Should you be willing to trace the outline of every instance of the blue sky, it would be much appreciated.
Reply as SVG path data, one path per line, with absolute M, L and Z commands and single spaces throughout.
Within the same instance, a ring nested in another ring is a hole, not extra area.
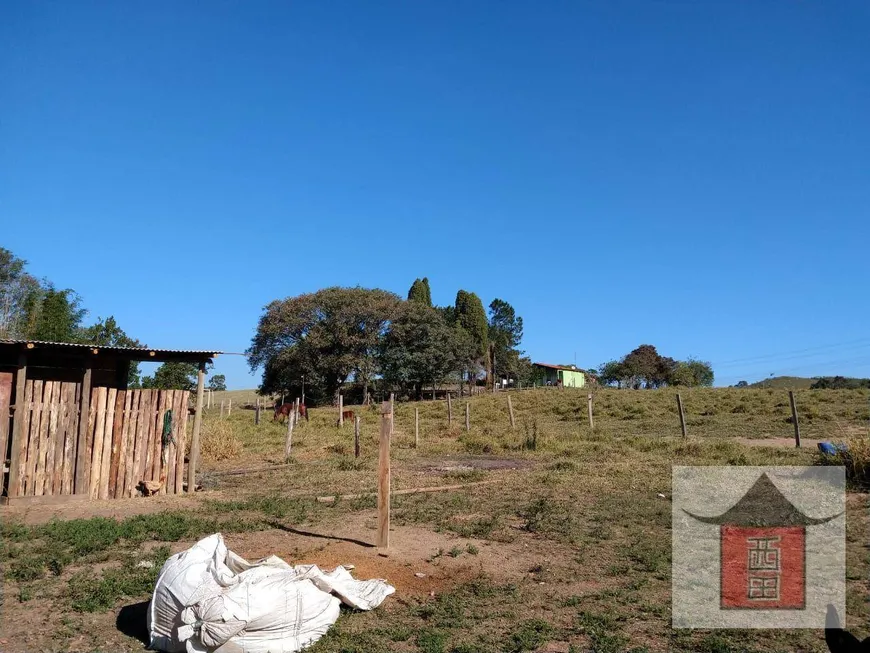
M 429 276 L 436 304 L 451 304 L 459 287 L 512 302 L 525 322 L 524 349 L 536 360 L 594 366 L 648 342 L 672 357 L 698 356 L 715 364 L 718 385 L 774 374 L 870 374 L 867 240 L 870 226 L 870 5 L 862 0 L 825 3 L 757 1 L 345 2 L 167 2 L 6 2 L 0 8 L 0 243 L 30 262 L 30 272 L 79 291 L 93 318 L 113 314 L 130 334 L 156 347 L 214 348 L 241 353 L 249 344 L 262 308 L 268 301 L 332 285 L 364 285 L 405 293 L 416 276 Z M 253 387 L 257 381 L 239 355 L 216 360 L 232 388 Z

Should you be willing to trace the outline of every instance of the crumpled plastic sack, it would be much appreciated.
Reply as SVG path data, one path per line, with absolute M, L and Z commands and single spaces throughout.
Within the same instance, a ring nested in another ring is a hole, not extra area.
M 324 572 L 315 565 L 292 566 L 274 555 L 252 563 L 228 550 L 219 532 L 201 540 L 189 549 L 168 558 L 159 574 L 147 615 L 151 649 L 176 653 L 294 653 L 318 640 L 338 618 L 341 603 L 362 610 L 372 610 L 396 590 L 382 579 L 361 581 L 354 579 L 348 570 L 340 566 L 330 572 Z

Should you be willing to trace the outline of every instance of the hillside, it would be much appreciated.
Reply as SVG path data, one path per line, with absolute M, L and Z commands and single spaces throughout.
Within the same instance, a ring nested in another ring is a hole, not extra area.
M 838 376 L 830 376 L 806 378 L 802 377 L 780 376 L 757 382 L 748 386 L 755 388 L 789 389 L 794 390 L 809 389 L 813 387 L 828 389 L 849 389 L 870 388 L 870 379 Z M 817 385 L 820 381 L 826 385 Z
M 795 390 L 808 389 L 817 380 L 814 378 L 791 376 L 776 376 L 750 384 L 749 387 L 756 388 L 787 389 Z

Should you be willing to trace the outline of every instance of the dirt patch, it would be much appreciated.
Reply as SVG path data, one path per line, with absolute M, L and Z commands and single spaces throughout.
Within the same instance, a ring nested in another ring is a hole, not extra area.
M 739 437 L 734 440 L 741 444 L 752 447 L 770 447 L 774 448 L 785 447 L 795 448 L 795 441 L 793 437 L 789 438 L 761 438 L 757 439 L 751 438 Z M 811 439 L 807 439 L 801 438 L 801 448 L 805 449 L 809 448 L 815 450 L 819 442 L 823 440 Z
M 55 518 L 65 520 L 96 517 L 104 517 L 120 519 L 139 514 L 149 514 L 166 511 L 192 510 L 198 508 L 203 498 L 222 499 L 221 492 L 210 492 L 206 494 L 198 493 L 194 496 L 184 495 L 141 497 L 118 499 L 83 501 L 76 501 L 65 504 L 45 506 L 20 504 L 0 507 L 0 519 L 15 519 L 30 525 L 45 523 Z
M 571 557 L 571 549 L 547 543 L 546 555 L 531 535 L 509 543 L 501 543 L 436 532 L 418 526 L 396 526 L 390 530 L 390 548 L 386 557 L 374 546 L 377 511 L 362 511 L 348 516 L 339 523 L 310 527 L 291 527 L 267 531 L 224 535 L 229 548 L 252 562 L 274 554 L 291 564 L 315 564 L 327 571 L 339 565 L 354 565 L 353 574 L 358 579 L 382 578 L 396 587 L 398 596 L 420 597 L 443 592 L 483 573 L 496 579 L 513 581 L 539 573 L 530 570 L 549 566 L 548 561 Z
M 439 459 L 422 459 L 418 461 L 415 468 L 435 472 L 458 472 L 479 470 L 483 471 L 528 469 L 535 466 L 535 462 L 530 460 L 485 456 L 461 456 Z

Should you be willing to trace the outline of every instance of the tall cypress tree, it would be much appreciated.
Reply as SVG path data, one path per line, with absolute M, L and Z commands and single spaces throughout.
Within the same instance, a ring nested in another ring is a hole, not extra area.
M 486 365 L 488 357 L 488 320 L 481 300 L 475 293 L 459 290 L 456 297 L 455 312 L 457 324 L 468 333 L 474 344 L 474 360 L 468 361 L 470 365 L 476 363 Z M 472 376 L 469 372 L 469 384 Z
M 423 279 L 416 278 L 408 292 L 408 300 L 421 303 L 427 306 L 432 307 L 431 291 L 429 285 L 428 278 L 424 277 Z

